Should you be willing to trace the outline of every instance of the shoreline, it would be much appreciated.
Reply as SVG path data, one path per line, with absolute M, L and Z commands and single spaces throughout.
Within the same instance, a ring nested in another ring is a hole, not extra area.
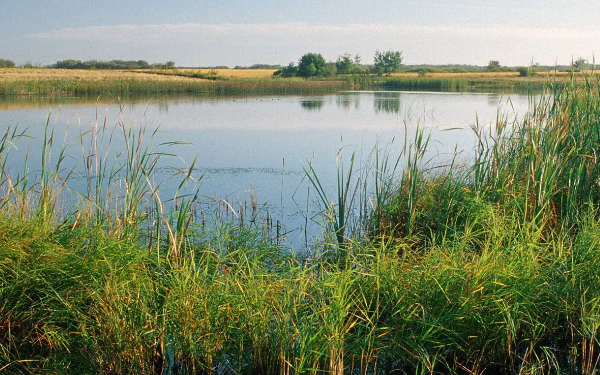
M 0 72 L 0 97 L 17 96 L 27 96 L 68 97 L 101 95 L 180 94 L 211 95 L 319 93 L 332 92 L 342 89 L 387 89 L 402 90 L 469 91 L 494 90 L 505 91 L 539 91 L 549 84 L 562 84 L 566 82 L 585 83 L 590 77 L 595 78 L 596 72 L 579 72 L 572 75 L 568 72 L 540 72 L 534 77 L 520 77 L 518 72 L 428 73 L 423 76 L 413 73 L 397 73 L 387 76 L 364 75 L 342 76 L 312 79 L 271 77 L 273 70 L 198 69 L 152 70 L 145 71 L 135 70 L 86 70 L 3 68 Z

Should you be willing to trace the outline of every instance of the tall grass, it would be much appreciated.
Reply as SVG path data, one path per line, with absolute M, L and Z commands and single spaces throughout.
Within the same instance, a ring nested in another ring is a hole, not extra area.
M 182 81 L 123 79 L 99 80 L 71 80 L 67 79 L 45 80 L 21 80 L 0 82 L 0 96 L 27 95 L 62 96 L 77 96 L 100 95 L 121 96 L 137 94 L 182 94 L 215 95 L 250 94 L 261 93 L 282 94 L 329 92 L 345 88 L 345 82 L 336 80 L 331 81 L 264 78 L 250 79 L 252 78 L 240 79 L 214 80 L 198 79 Z
M 372 230 L 353 242 L 350 232 L 340 232 L 349 221 L 351 198 L 354 194 L 357 169 L 339 170 L 338 224 L 346 261 L 306 257 L 282 248 L 263 236 L 260 225 L 228 221 L 205 227 L 194 221 L 194 197 L 177 192 L 170 210 L 152 175 L 158 157 L 168 157 L 167 152 L 152 151 L 142 134 L 120 122 L 114 132 L 127 139 L 123 152 L 100 148 L 101 130 L 75 137 L 85 145 L 84 174 L 91 181 L 77 210 L 90 213 L 51 216 L 55 194 L 69 172 L 47 164 L 41 177 L 24 182 L 22 174 L 10 170 L 10 149 L 27 136 L 11 126 L 0 140 L 1 189 L 0 244 L 0 371 L 8 373 L 197 374 L 381 374 L 386 373 L 443 374 L 598 374 L 600 358 L 600 214 L 600 188 L 596 154 L 600 143 L 600 86 L 554 88 L 537 100 L 528 115 L 511 122 L 500 115 L 494 129 L 474 128 L 479 137 L 473 162 L 428 171 L 424 166 L 427 137 L 421 130 L 411 144 L 405 146 L 401 162 L 408 166 L 395 180 L 380 174 L 373 205 Z M 194 164 L 176 171 L 184 185 L 193 175 Z M 393 163 L 376 157 L 378 171 L 394 171 Z M 43 154 L 49 156 L 54 137 L 48 128 Z M 39 192 L 47 188 L 48 199 L 38 200 Z M 306 173 L 317 182 L 319 177 L 309 168 Z M 129 190 L 117 192 L 118 180 Z M 40 205 L 50 205 L 40 216 Z M 110 167 L 112 155 L 120 155 Z
M 422 77 L 415 78 L 366 76 L 353 76 L 346 78 L 347 82 L 354 87 L 358 87 L 363 89 L 376 88 L 392 90 L 405 90 L 446 91 L 455 92 L 468 91 L 497 90 L 515 92 L 541 92 L 546 84 L 542 81 L 488 80 L 484 78 L 472 78 L 470 79 L 451 77 L 442 78 Z

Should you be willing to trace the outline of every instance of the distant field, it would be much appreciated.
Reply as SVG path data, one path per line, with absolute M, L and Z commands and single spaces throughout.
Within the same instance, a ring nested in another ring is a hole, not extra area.
M 187 73 L 214 74 L 221 77 L 232 78 L 264 78 L 271 77 L 275 71 L 274 69 L 179 69 L 164 71 L 138 70 L 103 70 L 49 69 L 0 68 L 0 81 L 41 80 L 64 80 L 87 81 L 103 81 L 119 79 L 127 79 L 161 81 L 193 81 L 199 78 L 184 77 Z M 525 78 L 519 76 L 519 72 L 470 72 L 468 73 L 427 73 L 426 77 L 437 78 L 503 81 L 523 80 Z M 549 77 L 565 78 L 569 76 L 569 72 L 560 72 L 550 71 L 548 72 L 540 72 L 534 77 L 526 77 L 530 80 L 544 80 Z M 393 73 L 392 77 L 403 78 L 418 78 L 418 73 Z M 588 70 L 587 74 L 598 74 Z M 583 73 L 579 72 L 575 75 L 583 76 Z
M 212 71 L 216 72 L 218 76 L 234 78 L 258 78 L 271 77 L 276 70 L 272 69 L 177 69 L 180 71 L 189 71 L 196 72 L 204 74 L 208 74 Z
M 352 88 L 371 89 L 455 91 L 498 90 L 510 91 L 521 90 L 541 90 L 547 81 L 568 82 L 570 76 L 569 72 L 539 72 L 535 77 L 520 77 L 518 72 L 427 73 L 425 77 L 421 77 L 416 73 L 399 73 L 383 77 L 368 75 L 312 79 L 294 78 L 271 78 L 274 70 L 270 69 L 182 69 L 156 70 L 94 70 L 4 68 L 0 70 L 0 96 L 71 96 L 105 95 L 112 97 L 126 95 L 186 94 L 215 95 L 280 94 L 320 93 Z M 583 82 L 584 73 L 578 72 L 575 81 Z M 597 72 L 587 72 L 587 77 Z
M 82 70 L 6 68 L 0 70 L 0 96 L 71 96 L 106 95 L 110 97 L 126 95 L 188 94 L 203 95 L 291 94 L 332 92 L 349 86 L 341 79 L 316 80 L 294 79 L 270 79 L 274 70 L 232 70 L 224 69 L 219 71 L 186 69 L 152 70 Z M 215 75 L 221 75 L 222 79 L 215 79 Z
M 153 74 L 149 71 L 113 70 L 90 70 L 68 69 L 48 69 L 44 68 L 36 69 L 12 68 L 0 68 L 0 81 L 12 81 L 49 80 L 65 80 L 88 81 L 103 81 L 121 79 L 152 80 L 155 81 L 181 81 L 194 80 L 186 77 L 161 75 Z

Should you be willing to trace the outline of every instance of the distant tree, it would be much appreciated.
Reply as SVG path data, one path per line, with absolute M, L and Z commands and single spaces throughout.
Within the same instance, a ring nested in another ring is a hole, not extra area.
M 335 64 L 336 66 L 337 72 L 340 74 L 350 74 L 354 73 L 355 67 L 355 65 L 351 55 L 347 52 L 340 56 L 339 56 Z
M 587 66 L 587 62 L 585 58 L 580 57 L 575 61 L 572 64 L 572 70 L 575 71 L 581 71 L 585 70 Z
M 347 52 L 339 56 L 335 64 L 337 73 L 340 74 L 357 74 L 364 73 L 364 68 L 360 65 L 361 59 L 358 54 L 353 57 Z
M 39 68 L 42 66 L 39 64 L 35 64 L 30 61 L 26 61 L 22 66 L 24 68 L 29 68 L 27 69 L 35 68 Z
M 301 57 L 298 66 L 298 75 L 302 77 L 308 77 L 320 75 L 325 77 L 328 73 L 329 69 L 326 69 L 326 62 L 321 54 L 311 53 L 307 53 Z
M 332 62 L 327 62 L 323 70 L 321 70 L 318 74 L 318 75 L 328 77 L 334 76 L 338 73 L 337 72 L 336 64 Z
M 528 67 L 522 67 L 518 68 L 519 74 L 522 77 L 534 76 L 537 75 L 539 68 L 539 63 L 535 63 L 535 65 L 532 61 L 532 64 Z
M 150 64 L 147 61 L 143 60 L 138 60 L 137 63 L 137 68 L 140 69 L 148 69 L 150 68 Z
M 62 69 L 84 69 L 86 68 L 84 64 L 81 60 L 76 60 L 70 59 L 68 60 L 64 60 L 56 62 L 53 67 L 55 68 Z
M 284 68 L 280 65 L 276 64 L 275 65 L 271 64 L 252 64 L 254 65 L 246 66 L 235 66 L 234 69 L 266 69 L 264 70 L 271 69 L 276 69 L 278 70 Z
M 162 69 L 174 69 L 175 67 L 175 63 L 172 61 L 168 61 L 165 63 L 160 63 L 149 65 L 146 62 L 146 65 L 142 66 L 141 66 L 137 69 L 145 69 L 149 68 Z
M 398 51 L 389 50 L 384 52 L 378 51 L 375 52 L 374 61 L 374 71 L 379 74 L 388 73 L 398 72 L 401 70 L 402 58 L 402 52 Z
M 175 67 L 175 63 L 171 61 L 165 63 L 151 64 L 144 60 L 114 60 L 108 61 L 90 60 L 83 62 L 79 60 L 68 59 L 68 60 L 59 61 L 50 67 L 65 69 L 141 69 L 157 68 L 162 69 L 170 69 Z
M 273 76 L 289 77 L 293 77 L 298 75 L 298 67 L 295 66 L 294 63 L 290 63 L 288 66 L 278 70 L 273 73 Z
M 486 68 L 487 70 L 492 71 L 497 71 L 501 70 L 501 66 L 498 60 L 490 60 Z
M 362 74 L 366 72 L 366 71 L 365 67 L 361 64 L 361 59 L 360 55 L 356 54 L 354 57 L 354 73 L 357 74 Z
M 13 61 L 6 59 L 0 59 L 0 68 L 11 68 L 15 66 L 15 64 Z

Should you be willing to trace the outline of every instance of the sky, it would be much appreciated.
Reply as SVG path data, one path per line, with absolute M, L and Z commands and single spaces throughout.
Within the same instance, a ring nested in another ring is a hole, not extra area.
M 158 1 L 154 0 L 0 0 L 0 58 L 10 59 L 19 64 L 30 63 L 44 65 L 67 59 L 88 60 L 145 60 L 151 63 L 173 61 L 179 66 L 246 66 L 259 63 L 287 65 L 309 52 L 321 53 L 327 61 L 334 61 L 345 52 L 360 56 L 363 63 L 372 63 L 375 51 L 402 51 L 404 64 L 463 64 L 486 65 L 491 60 L 497 60 L 504 66 L 525 66 L 535 62 L 544 65 L 567 65 L 581 56 L 591 62 L 600 51 L 600 2 L 585 0 L 425 0 L 421 1 L 405 0 L 337 1 L 315 0 L 296 1 L 278 0 L 197 0 Z

